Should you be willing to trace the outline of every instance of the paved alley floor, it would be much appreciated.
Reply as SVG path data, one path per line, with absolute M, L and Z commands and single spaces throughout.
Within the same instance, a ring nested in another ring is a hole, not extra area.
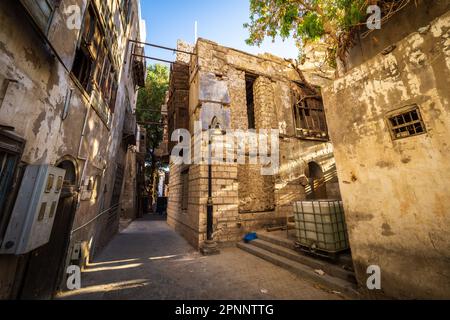
M 82 289 L 61 294 L 58 299 L 89 299 L 132 300 L 136 299 L 155 300 L 201 300 L 205 299 L 224 300 L 253 299 L 257 300 L 272 299 L 276 300 L 283 299 L 301 300 L 308 299 L 341 299 L 337 295 L 327 292 L 316 285 L 300 278 L 294 274 L 236 248 L 223 249 L 218 256 L 204 257 L 196 251 L 180 236 L 176 233 L 163 221 L 156 221 L 150 217 L 132 222 L 129 226 L 115 237 L 82 275 Z

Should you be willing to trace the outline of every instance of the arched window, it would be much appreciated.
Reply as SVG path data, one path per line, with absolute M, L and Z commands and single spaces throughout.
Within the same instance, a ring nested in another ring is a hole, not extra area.
M 57 164 L 57 167 L 66 170 L 65 176 L 64 179 L 64 186 L 76 186 L 78 183 L 78 169 L 77 169 L 75 160 L 72 160 L 67 157 L 66 157 Z

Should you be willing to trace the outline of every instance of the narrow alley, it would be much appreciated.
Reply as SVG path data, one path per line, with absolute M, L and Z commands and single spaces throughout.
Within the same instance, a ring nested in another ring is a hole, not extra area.
M 280 315 L 286 300 L 337 300 L 342 307 L 357 300 L 409 300 L 450 299 L 450 142 L 450 0 L 229 0 L 225 1 L 57 0 L 0 0 L 0 300 L 56 300 L 63 304 L 91 300 L 144 300 L 147 311 L 152 301 L 174 303 L 164 310 L 173 315 L 193 315 L 176 311 L 186 301 L 201 300 L 195 308 L 209 308 L 208 300 L 237 301 L 227 304 L 235 314 Z M 262 311 L 248 310 L 251 299 L 266 308 Z M 293 312 L 304 311 L 296 303 Z
M 82 276 L 82 289 L 58 294 L 58 299 L 64 299 L 147 300 L 234 300 L 247 299 L 264 300 L 293 299 L 297 300 L 324 299 L 343 299 L 339 296 L 329 292 L 317 285 L 306 281 L 285 270 L 236 248 L 224 248 L 220 255 L 205 257 L 192 248 L 184 239 L 166 225 L 166 221 L 150 216 L 136 220 L 114 238 L 106 248 L 86 268 Z

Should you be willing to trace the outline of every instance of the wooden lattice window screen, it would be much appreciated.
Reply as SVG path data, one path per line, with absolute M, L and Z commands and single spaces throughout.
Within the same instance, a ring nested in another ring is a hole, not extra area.
M 294 107 L 295 111 L 295 117 L 296 133 L 299 138 L 311 140 L 315 140 L 328 141 L 329 139 L 328 131 L 322 98 L 319 96 L 309 96 L 307 97 L 303 97 L 297 100 Z

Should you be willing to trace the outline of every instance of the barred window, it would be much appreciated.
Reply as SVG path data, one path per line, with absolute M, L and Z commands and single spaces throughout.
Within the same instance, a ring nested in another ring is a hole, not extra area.
M 426 128 L 421 115 L 419 107 L 416 104 L 405 109 L 401 113 L 397 113 L 388 117 L 388 121 L 390 128 L 391 134 L 393 139 L 396 140 L 419 135 L 426 133 Z

